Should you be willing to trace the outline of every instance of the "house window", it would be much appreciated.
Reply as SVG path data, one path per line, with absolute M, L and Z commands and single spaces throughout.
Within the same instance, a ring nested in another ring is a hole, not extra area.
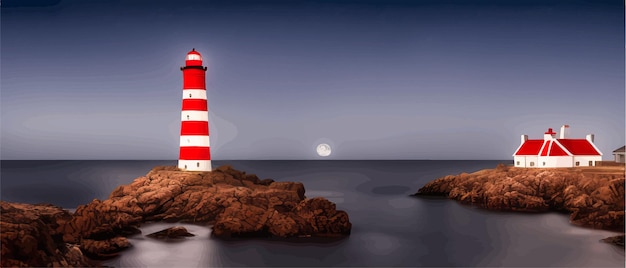
M 200 165 L 198 161 L 197 163 L 197 167 L 201 166 Z
M 189 114 L 188 116 L 187 114 L 187 120 L 191 119 L 190 118 Z
M 589 161 L 589 166 L 593 166 L 593 161 Z
M 516 164 L 518 167 L 520 165 L 520 161 L 517 161 Z
M 546 162 L 542 162 L 542 165 L 545 166 L 546 164 Z
M 531 167 L 534 166 L 535 163 L 534 162 L 530 162 L 530 165 Z
M 575 166 L 580 166 L 580 162 L 578 161 L 576 161 L 575 164 Z
M 187 169 L 187 165 L 184 165 L 184 169 Z
M 192 96 L 192 94 L 189 94 L 190 99 Z

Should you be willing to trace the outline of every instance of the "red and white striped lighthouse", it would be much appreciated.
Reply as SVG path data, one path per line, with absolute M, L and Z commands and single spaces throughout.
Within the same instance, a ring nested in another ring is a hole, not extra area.
M 202 57 L 194 48 L 186 56 L 185 66 L 181 68 L 183 75 L 183 91 L 181 121 L 180 150 L 180 154 L 178 164 L 178 168 L 189 171 L 211 171 L 210 148 L 208 114 L 205 74 L 207 67 L 203 67 Z

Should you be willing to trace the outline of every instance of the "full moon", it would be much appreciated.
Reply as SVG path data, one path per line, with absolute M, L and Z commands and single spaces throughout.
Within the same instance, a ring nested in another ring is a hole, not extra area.
M 331 153 L 331 149 L 330 145 L 323 143 L 317 146 L 316 150 L 319 156 L 325 157 L 330 155 Z

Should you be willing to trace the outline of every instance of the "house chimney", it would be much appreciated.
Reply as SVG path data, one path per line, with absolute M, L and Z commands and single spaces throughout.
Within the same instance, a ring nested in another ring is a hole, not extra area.
M 552 128 L 549 128 L 547 132 L 544 133 L 544 140 L 550 140 L 554 139 L 554 138 L 556 134 L 553 130 Z
M 586 140 L 590 141 L 592 144 L 594 141 L 594 134 L 589 134 L 587 135 L 586 136 Z
M 521 144 L 524 144 L 528 139 L 528 135 L 521 135 Z
M 563 125 L 561 128 L 560 135 L 559 139 L 567 139 L 565 138 L 569 137 L 569 125 Z

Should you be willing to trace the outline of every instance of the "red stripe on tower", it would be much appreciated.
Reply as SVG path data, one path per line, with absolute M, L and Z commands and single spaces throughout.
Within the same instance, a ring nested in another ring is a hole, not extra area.
M 206 94 L 199 90 L 206 90 L 206 73 L 207 67 L 202 66 L 203 63 L 201 54 L 194 49 L 186 55 L 185 67 L 181 67 L 183 74 L 183 92 L 181 124 L 180 149 L 178 167 L 183 170 L 190 171 L 212 171 L 211 163 L 209 135 L 208 110 Z M 200 116 L 196 113 L 208 113 Z
M 207 99 L 183 99 L 182 106 L 182 110 L 187 111 L 208 111 L 207 103 Z
M 207 147 L 194 147 L 184 146 L 186 147 L 181 147 L 180 154 L 180 159 L 183 160 L 187 160 L 206 159 L 210 159 L 210 151 L 205 148 Z
M 209 136 L 209 134 L 208 121 L 183 121 L 181 124 L 181 136 L 185 136 L 189 135 L 196 136 L 200 135 L 205 136 Z

